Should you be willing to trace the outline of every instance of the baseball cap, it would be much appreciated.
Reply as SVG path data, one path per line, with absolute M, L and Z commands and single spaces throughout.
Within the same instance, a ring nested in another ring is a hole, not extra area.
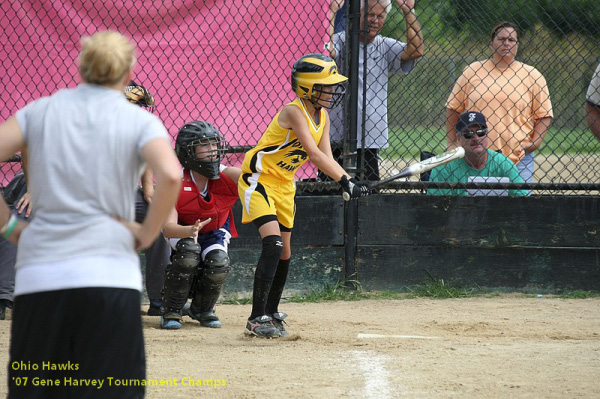
M 481 126 L 487 129 L 486 118 L 482 113 L 474 111 L 467 111 L 460 115 L 456 124 L 456 131 L 461 132 L 471 126 L 476 125 Z

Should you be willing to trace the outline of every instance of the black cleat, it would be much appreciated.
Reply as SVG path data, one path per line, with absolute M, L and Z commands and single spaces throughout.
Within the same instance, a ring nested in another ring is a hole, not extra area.
M 275 312 L 272 316 L 274 326 L 278 329 L 281 337 L 286 337 L 290 334 L 286 331 L 285 326 L 287 324 L 284 320 L 288 315 L 284 313 L 280 312 Z
M 149 316 L 160 316 L 162 313 L 161 309 L 162 305 L 162 301 L 160 300 L 150 300 L 149 308 L 148 309 L 146 315 Z
M 248 320 L 244 334 L 247 336 L 252 336 L 262 338 L 279 338 L 281 335 L 278 328 L 273 324 L 273 319 L 266 315 L 262 315 L 264 316 L 259 316 L 251 320 Z

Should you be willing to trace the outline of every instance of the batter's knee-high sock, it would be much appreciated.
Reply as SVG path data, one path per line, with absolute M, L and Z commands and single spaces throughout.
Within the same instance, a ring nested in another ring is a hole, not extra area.
M 283 242 L 280 235 L 271 235 L 263 238 L 262 243 L 262 251 L 257 266 L 254 279 L 252 312 L 249 319 L 253 319 L 266 313 L 265 309 L 268 297 L 283 249 Z
M 266 314 L 270 315 L 274 313 L 278 312 L 278 307 L 284 288 L 287 278 L 289 268 L 290 260 L 289 258 L 287 259 L 280 259 L 278 265 L 268 297 L 266 305 Z

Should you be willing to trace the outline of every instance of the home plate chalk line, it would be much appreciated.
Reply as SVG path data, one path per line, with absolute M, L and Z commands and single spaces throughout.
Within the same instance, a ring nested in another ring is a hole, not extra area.
M 365 384 L 362 391 L 362 397 L 369 399 L 384 399 L 391 398 L 394 390 L 390 384 L 389 377 L 391 376 L 385 366 L 387 356 L 378 355 L 376 352 L 355 350 L 351 352 L 365 381 Z
M 378 339 L 385 338 L 408 339 L 439 339 L 442 337 L 430 336 L 408 335 L 392 335 L 374 334 L 358 333 L 357 336 L 358 339 Z

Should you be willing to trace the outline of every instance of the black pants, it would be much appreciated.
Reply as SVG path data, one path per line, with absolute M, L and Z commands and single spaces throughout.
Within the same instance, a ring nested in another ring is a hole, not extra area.
M 161 232 L 157 238 L 151 246 L 144 250 L 146 264 L 145 271 L 145 285 L 147 294 L 150 300 L 156 301 L 161 300 L 162 294 L 162 290 L 164 285 L 166 269 L 170 261 L 171 249 L 170 245 Z M 144 199 L 142 190 L 140 188 L 137 193 L 135 205 L 136 213 L 136 222 L 143 223 L 147 213 L 149 204 Z
M 9 399 L 26 398 L 143 398 L 145 391 L 143 384 L 146 377 L 144 344 L 140 312 L 140 292 L 135 290 L 112 288 L 80 288 L 21 295 L 15 298 L 11 330 L 10 358 L 8 368 Z M 43 381 L 47 386 L 39 385 Z
M 364 150 L 358 149 L 357 152 L 357 167 L 360 171 L 362 160 L 364 157 L 365 167 L 365 176 L 364 180 L 375 181 L 380 181 L 379 162 L 379 149 L 373 149 L 369 148 Z

